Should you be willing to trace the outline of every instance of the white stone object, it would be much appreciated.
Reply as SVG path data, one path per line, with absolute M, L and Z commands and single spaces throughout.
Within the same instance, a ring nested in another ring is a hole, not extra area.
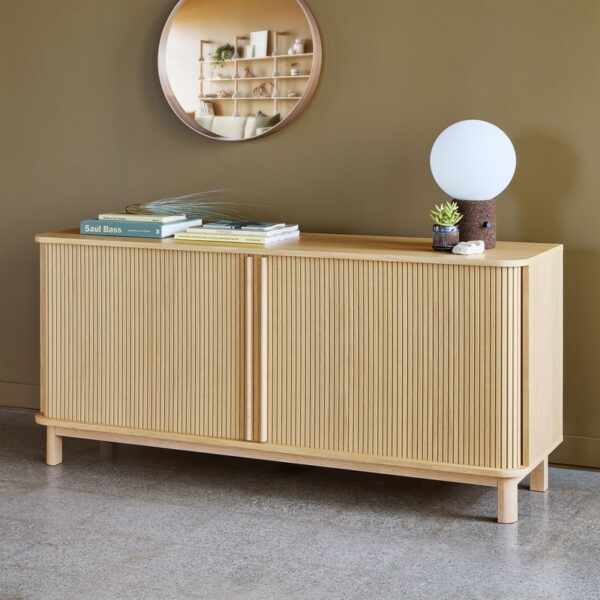
M 462 255 L 481 254 L 485 252 L 485 246 L 484 241 L 477 240 L 479 241 L 475 241 L 461 242 L 452 248 L 452 253 Z

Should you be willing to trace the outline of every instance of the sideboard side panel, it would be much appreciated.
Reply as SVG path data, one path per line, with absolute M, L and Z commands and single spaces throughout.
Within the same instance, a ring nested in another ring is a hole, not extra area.
M 42 329 L 44 368 L 42 372 L 43 414 L 53 419 L 134 429 L 243 440 L 244 412 L 244 338 L 245 334 L 243 258 L 237 255 L 167 252 L 151 249 L 51 244 L 42 248 L 42 312 L 45 316 Z
M 561 246 L 545 254 L 523 270 L 523 453 L 523 464 L 528 466 L 546 456 L 562 442 L 563 438 L 563 251 Z

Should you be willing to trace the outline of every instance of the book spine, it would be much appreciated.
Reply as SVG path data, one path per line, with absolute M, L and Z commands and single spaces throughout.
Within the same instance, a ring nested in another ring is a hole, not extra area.
M 247 236 L 237 235 L 233 236 L 229 235 L 211 235 L 182 232 L 175 234 L 175 239 L 178 240 L 194 242 L 214 242 L 237 243 L 249 245 L 265 246 L 275 242 L 298 238 L 299 232 L 292 232 L 289 234 L 276 237 L 267 237 Z
M 233 236 L 229 235 L 217 235 L 219 234 L 208 235 L 204 234 L 200 235 L 193 233 L 178 233 L 174 235 L 176 239 L 191 241 L 208 242 L 217 242 L 240 243 L 262 245 L 264 245 L 266 238 L 255 236 L 249 236 L 237 235 Z
M 80 233 L 84 235 L 112 236 L 125 237 L 163 238 L 163 228 L 161 224 L 154 224 L 139 222 L 91 220 L 85 220 L 80 223 Z
M 107 213 L 98 215 L 98 220 L 105 221 L 113 221 L 141 223 L 152 223 L 161 224 L 174 223 L 186 220 L 185 215 L 146 215 Z

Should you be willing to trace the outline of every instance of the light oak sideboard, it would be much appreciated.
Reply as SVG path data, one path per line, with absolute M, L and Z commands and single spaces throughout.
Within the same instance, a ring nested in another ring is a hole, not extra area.
M 62 438 L 69 437 L 127 443 L 497 487 L 499 523 L 516 522 L 518 483 L 530 472 L 530 489 L 544 492 L 548 485 L 548 455 L 562 440 L 562 245 L 504 243 L 480 256 L 459 256 L 431 251 L 429 239 L 308 234 L 268 249 L 226 245 L 201 245 L 128 238 L 101 238 L 65 232 L 37 235 L 41 253 L 41 410 L 36 421 L 47 427 L 47 463 L 53 466 L 62 462 Z

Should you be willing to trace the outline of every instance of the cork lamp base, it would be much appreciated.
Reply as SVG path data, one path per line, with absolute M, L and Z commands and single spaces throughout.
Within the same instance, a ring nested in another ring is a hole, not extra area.
M 496 200 L 480 201 L 455 200 L 463 217 L 459 224 L 460 232 L 460 241 L 471 241 L 480 240 L 484 241 L 485 249 L 493 249 L 496 245 Z

